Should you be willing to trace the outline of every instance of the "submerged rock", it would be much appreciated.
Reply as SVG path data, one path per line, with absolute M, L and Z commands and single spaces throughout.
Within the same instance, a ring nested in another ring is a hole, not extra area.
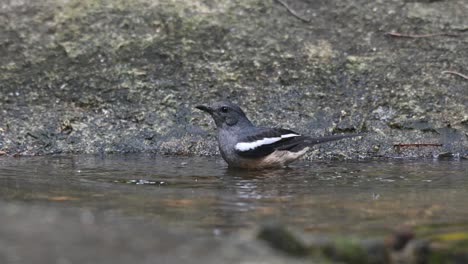
M 299 257 L 308 255 L 309 251 L 307 247 L 303 242 L 299 241 L 297 237 L 292 234 L 287 230 L 279 226 L 269 226 L 271 227 L 266 227 L 260 230 L 258 237 L 260 239 L 267 242 L 272 247 L 278 250 L 286 253 L 290 255 Z
M 468 249 L 464 247 L 450 245 L 450 240 L 443 243 L 432 242 L 423 238 L 417 238 L 413 232 L 409 229 L 400 229 L 387 238 L 364 239 L 357 237 L 331 235 L 297 234 L 290 231 L 282 226 L 270 226 L 262 228 L 259 232 L 258 238 L 266 242 L 273 248 L 279 251 L 295 257 L 305 257 L 327 263 L 373 263 L 377 264 L 386 263 L 392 264 L 401 263 L 413 264 L 426 263 L 464 263 L 468 257 Z M 461 235 L 455 235 L 456 241 L 460 244 L 464 243 L 466 236 L 463 232 Z M 307 242 L 301 242 L 307 238 Z M 460 243 L 460 238 L 462 238 L 462 243 Z

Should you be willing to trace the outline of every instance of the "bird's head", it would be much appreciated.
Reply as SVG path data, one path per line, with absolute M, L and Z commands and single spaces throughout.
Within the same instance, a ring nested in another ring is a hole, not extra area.
M 252 126 L 251 122 L 248 119 L 242 109 L 238 106 L 230 102 L 226 101 L 220 101 L 222 102 L 217 102 L 210 105 L 209 106 L 201 105 L 196 106 L 196 108 L 201 110 L 211 115 L 214 120 L 216 124 L 217 128 L 222 128 L 229 129 L 230 127 L 241 126 Z

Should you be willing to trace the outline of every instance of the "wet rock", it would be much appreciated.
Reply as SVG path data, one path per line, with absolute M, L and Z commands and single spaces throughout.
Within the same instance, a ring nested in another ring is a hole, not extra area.
M 437 133 L 436 128 L 432 125 L 426 120 L 396 120 L 396 121 L 389 123 L 389 126 L 396 129 L 406 129 L 410 130 L 415 129 L 425 132 L 432 132 Z
M 296 257 L 308 257 L 316 260 L 328 262 L 347 263 L 387 263 L 388 258 L 387 254 L 387 250 L 382 240 L 361 240 L 353 238 L 343 237 L 338 237 L 316 236 L 307 238 L 310 242 L 306 244 L 296 236 L 285 228 L 280 226 L 269 226 L 261 229 L 258 235 L 259 239 L 266 241 L 269 245 L 277 250 Z
M 370 264 L 376 263 L 387 263 L 389 260 L 389 254 L 384 241 L 377 239 L 374 239 L 370 240 L 364 240 L 360 243 L 366 255 L 365 261 Z
M 308 248 L 304 244 L 304 243 L 298 240 L 297 236 L 293 235 L 291 232 L 280 226 L 270 226 L 261 229 L 258 235 L 258 238 L 268 243 L 272 247 L 287 254 L 300 257 L 307 256 L 309 252 Z
M 438 153 L 435 157 L 435 158 L 440 159 L 450 159 L 455 158 L 458 156 L 450 152 L 440 152 L 442 153 Z
M 402 250 L 406 246 L 408 242 L 412 240 L 415 236 L 414 232 L 409 228 L 405 227 L 403 227 L 396 230 L 395 231 L 391 236 L 386 239 L 386 243 L 388 247 L 392 249 L 394 251 L 398 251 Z
M 308 258 L 318 262 L 333 263 L 388 263 L 392 264 L 403 263 L 413 264 L 428 263 L 464 263 L 468 257 L 465 244 L 466 237 L 466 233 L 443 234 L 434 242 L 416 236 L 412 229 L 403 227 L 398 229 L 391 235 L 384 239 L 364 239 L 356 237 L 316 234 L 304 234 L 294 233 L 281 226 L 269 226 L 260 230 L 258 238 L 267 242 L 272 248 L 296 257 Z M 440 240 L 444 241 L 442 244 Z
M 455 1 L 447 3 L 440 1 L 428 1 L 428 3 L 420 2 L 408 3 L 404 6 L 407 13 L 407 16 L 411 19 L 420 19 L 427 22 L 437 24 L 443 24 L 448 25 L 449 29 L 460 30 L 464 30 L 468 29 L 468 19 L 462 14 L 468 12 L 468 5 L 463 1 Z
M 463 96 L 466 92 L 465 80 L 439 74 L 456 66 L 461 71 L 468 68 L 465 33 L 467 1 L 392 1 L 376 2 L 361 0 L 342 2 L 292 2 L 289 6 L 309 19 L 309 23 L 301 22 L 275 1 L 218 1 L 209 4 L 205 1 L 135 0 L 124 2 L 100 3 L 91 0 L 79 1 L 38 0 L 32 3 L 5 0 L 1 5 L 0 28 L 0 103 L 1 149 L 9 154 L 33 155 L 38 154 L 75 153 L 148 152 L 191 155 L 217 155 L 215 141 L 211 122 L 193 109 L 194 105 L 227 98 L 241 104 L 252 119 L 259 125 L 284 126 L 305 134 L 320 135 L 364 130 L 373 132 L 360 142 L 345 141 L 320 146 L 320 152 L 309 154 L 306 158 L 332 158 L 334 151 L 350 158 L 374 157 L 393 157 L 392 143 L 422 138 L 422 132 L 444 140 L 445 151 L 466 157 L 468 150 L 466 118 L 468 114 Z M 455 30 L 461 37 L 440 36 L 428 39 L 404 39 L 385 36 L 384 32 L 395 31 L 406 33 L 435 33 Z M 449 126 L 461 137 L 446 136 L 440 129 Z M 415 151 L 398 157 L 423 157 L 427 154 Z M 154 130 L 154 136 L 148 135 L 148 130 Z
M 431 251 L 429 242 L 425 240 L 417 239 L 408 242 L 402 250 L 398 251 L 393 251 L 390 258 L 392 263 L 412 263 L 417 264 L 428 263 L 429 256 Z

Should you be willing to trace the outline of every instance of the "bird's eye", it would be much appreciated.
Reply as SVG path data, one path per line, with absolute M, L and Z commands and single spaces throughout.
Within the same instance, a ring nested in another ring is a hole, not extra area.
M 226 106 L 222 106 L 224 107 L 221 107 L 221 112 L 226 113 L 228 112 L 228 108 Z

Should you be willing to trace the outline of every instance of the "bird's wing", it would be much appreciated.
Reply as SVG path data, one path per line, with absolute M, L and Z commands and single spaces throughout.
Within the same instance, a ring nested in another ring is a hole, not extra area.
M 279 128 L 261 128 L 241 138 L 235 146 L 235 151 L 241 156 L 245 157 L 258 158 L 266 156 L 277 150 L 285 150 L 293 152 L 297 152 L 302 150 L 306 147 L 327 142 L 354 137 L 361 136 L 364 134 L 352 134 L 334 135 L 314 138 L 307 136 L 303 136 L 293 131 Z
M 246 157 L 257 158 L 266 156 L 278 149 L 284 150 L 288 150 L 295 147 L 299 144 L 304 141 L 304 137 L 297 133 L 293 131 L 285 129 L 277 128 L 260 128 L 242 137 L 239 141 L 235 146 L 235 151 L 241 156 Z

